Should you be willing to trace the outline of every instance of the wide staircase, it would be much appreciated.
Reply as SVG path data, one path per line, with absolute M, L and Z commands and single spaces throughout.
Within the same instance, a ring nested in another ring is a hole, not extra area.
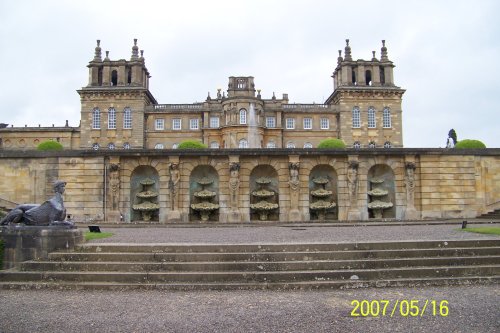
M 209 245 L 129 244 L 85 244 L 73 252 L 53 252 L 47 261 L 28 261 L 20 264 L 18 269 L 0 271 L 0 288 L 11 288 L 24 289 L 33 288 L 129 290 L 134 289 L 203 290 L 264 289 L 278 289 L 354 288 L 363 287 L 409 286 L 485 283 L 498 283 L 500 279 L 500 239 L 493 240 L 424 241 L 341 243 L 327 244 Z
M 487 213 L 477 217 L 480 219 L 485 219 L 496 220 L 500 220 L 500 209 L 498 209 Z

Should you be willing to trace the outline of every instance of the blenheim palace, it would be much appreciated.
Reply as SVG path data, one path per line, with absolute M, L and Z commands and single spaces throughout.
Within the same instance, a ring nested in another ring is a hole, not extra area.
M 98 39 L 93 59 L 88 63 L 89 79 L 87 85 L 78 90 L 81 103 L 80 127 L 44 127 L 10 127 L 3 123 L 0 129 L 0 170 L 4 180 L 0 186 L 0 207 L 8 208 L 16 203 L 39 202 L 51 196 L 51 183 L 58 178 L 66 181 L 65 206 L 77 222 L 106 221 L 120 223 L 263 223 L 267 221 L 410 220 L 433 218 L 474 217 L 500 208 L 500 165 L 498 149 L 460 152 L 448 149 L 404 149 L 402 133 L 402 97 L 405 91 L 395 84 L 393 63 L 383 40 L 379 54 L 374 50 L 369 60 L 353 60 L 349 39 L 332 64 L 333 91 L 323 104 L 289 103 L 288 94 L 263 99 L 252 76 L 229 76 L 227 90 L 209 94 L 204 102 L 188 104 L 159 104 L 149 90 L 150 76 L 143 54 L 134 39 L 130 59 L 110 60 L 108 50 L 104 56 Z M 315 149 L 326 138 L 340 138 L 347 144 L 345 149 Z M 44 152 L 35 150 L 39 143 L 48 140 L 58 141 L 64 146 L 64 151 Z M 207 149 L 180 150 L 176 147 L 184 140 L 197 140 L 207 145 Z
M 212 99 L 209 95 L 204 103 L 182 104 L 159 104 L 149 90 L 149 75 L 143 55 L 139 50 L 135 39 L 130 60 L 109 60 L 107 51 L 103 60 L 99 40 L 93 57 L 89 64 L 89 83 L 78 91 L 81 101 L 81 125 L 77 128 L 62 127 L 46 128 L 12 128 L 1 131 L 3 149 L 34 149 L 40 141 L 48 139 L 58 140 L 67 149 L 175 149 L 179 142 L 188 139 L 199 140 L 211 148 L 313 148 L 322 140 L 330 137 L 342 139 L 349 146 L 360 148 L 371 147 L 402 147 L 401 101 L 404 90 L 396 86 L 393 79 L 393 63 L 389 60 L 384 40 L 380 59 L 376 59 L 375 50 L 371 60 L 353 60 L 348 40 L 343 58 L 340 51 L 336 67 L 333 73 L 334 91 L 324 104 L 289 104 L 288 95 L 264 99 L 255 87 L 254 78 L 250 76 L 229 77 L 227 93 L 219 91 Z

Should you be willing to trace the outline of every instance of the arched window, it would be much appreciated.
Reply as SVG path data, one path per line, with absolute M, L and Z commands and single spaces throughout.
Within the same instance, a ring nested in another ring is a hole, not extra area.
M 115 109 L 111 107 L 111 108 L 108 109 L 108 129 L 116 129 L 116 113 Z
M 361 147 L 361 143 L 359 141 L 355 141 L 353 145 L 353 148 L 358 149 L 362 148 Z
M 99 108 L 95 108 L 92 113 L 92 128 L 95 129 L 100 129 L 101 119 L 100 111 Z
M 103 76 L 103 70 L 101 66 L 99 69 L 98 67 L 98 85 L 101 86 L 102 86 Z
M 384 143 L 384 148 L 391 148 L 392 147 L 391 142 L 388 141 Z
M 380 66 L 379 69 L 380 82 L 383 86 L 385 83 L 385 74 L 384 67 Z
M 358 108 L 357 106 L 353 108 L 352 115 L 352 127 L 355 128 L 360 128 L 361 126 L 360 112 L 359 107 Z
M 246 109 L 240 109 L 239 113 L 240 119 L 239 123 L 242 124 L 247 124 L 247 113 Z
M 123 122 L 123 128 L 126 129 L 131 129 L 132 127 L 132 119 L 131 110 L 129 107 L 125 107 L 127 108 L 124 108 Z
M 372 107 L 371 106 L 368 110 L 368 128 L 376 128 L 376 124 L 375 109 Z
M 248 148 L 248 141 L 246 139 L 243 139 L 239 140 L 239 146 L 237 147 L 242 148 Z
M 390 109 L 386 107 L 383 111 L 383 127 L 386 128 L 390 128 L 392 127 L 391 118 Z
M 210 148 L 217 149 L 219 148 L 219 143 L 216 141 L 212 141 L 210 144 Z
M 164 149 L 164 145 L 160 143 L 156 143 L 154 148 L 157 149 Z
M 304 144 L 304 148 L 313 148 L 313 147 L 312 143 L 308 142 L 307 142 Z
M 132 72 L 131 68 L 128 68 L 127 73 L 127 83 L 130 85 L 132 81 Z
M 126 149 L 130 149 L 131 148 L 129 143 L 127 142 L 126 141 L 123 145 L 123 148 Z
M 287 143 L 286 147 L 289 148 L 295 148 L 295 143 L 290 141 L 288 142 Z
M 98 143 L 94 143 L 92 146 L 93 151 L 94 150 L 98 150 L 100 147 Z
M 115 149 L 115 144 L 113 143 L 109 143 L 108 145 L 108 149 L 113 150 Z
M 372 84 L 372 79 L 371 70 L 366 70 L 365 73 L 365 79 L 366 85 L 367 85 L 371 86 Z
M 376 145 L 374 141 L 370 141 L 368 145 L 369 148 L 376 148 Z
M 269 141 L 266 146 L 266 148 L 276 148 L 276 145 L 274 141 Z
M 172 149 L 177 149 L 179 144 L 177 143 L 175 143 L 172 145 Z
M 111 85 L 113 86 L 117 86 L 118 75 L 116 70 L 113 70 L 111 74 Z
M 352 67 L 352 83 L 353 85 L 357 85 L 357 79 L 356 75 L 357 67 Z

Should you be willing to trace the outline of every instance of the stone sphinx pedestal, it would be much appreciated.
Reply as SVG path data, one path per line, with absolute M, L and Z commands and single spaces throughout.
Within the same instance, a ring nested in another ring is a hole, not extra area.
M 37 226 L 15 225 L 8 225 L 0 227 L 0 238 L 4 243 L 4 269 L 15 267 L 22 261 L 37 259 L 47 259 L 49 253 L 58 250 L 74 250 L 75 246 L 84 242 L 82 230 L 75 228 L 70 228 L 59 226 Z

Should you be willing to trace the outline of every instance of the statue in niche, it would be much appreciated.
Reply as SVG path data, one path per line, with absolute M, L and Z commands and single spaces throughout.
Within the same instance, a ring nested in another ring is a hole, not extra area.
M 404 182 L 406 187 L 407 195 L 407 206 L 409 207 L 413 207 L 414 205 L 414 201 L 415 179 L 415 171 L 416 167 L 415 163 L 411 162 L 407 162 L 405 165 L 405 170 L 406 172 Z
M 66 215 L 66 210 L 64 206 L 62 195 L 65 191 L 66 182 L 59 180 L 54 182 L 53 187 L 55 194 L 52 198 L 39 205 L 35 204 L 23 204 L 18 206 L 9 212 L 0 222 L 1 225 L 5 225 L 18 223 L 22 223 L 26 225 L 37 226 L 57 226 L 74 227 L 73 223 L 69 221 L 65 221 Z
M 299 181 L 299 169 L 300 163 L 298 162 L 294 162 L 296 163 L 289 163 L 290 177 L 289 183 L 292 191 L 297 191 L 299 187 L 300 182 Z
M 169 183 L 171 207 L 172 210 L 177 210 L 178 208 L 178 184 L 180 179 L 178 163 L 171 163 L 169 167 L 169 172 L 170 176 Z
M 110 175 L 109 184 L 111 192 L 111 196 L 112 210 L 118 210 L 119 194 L 120 185 L 119 172 L 119 165 L 117 164 L 110 164 L 109 169 Z
M 348 191 L 350 202 L 351 202 L 355 201 L 357 192 L 357 186 L 359 162 L 357 161 L 351 161 L 348 166 L 347 175 Z
M 232 162 L 230 164 L 230 177 L 229 181 L 230 197 L 230 204 L 231 208 L 236 209 L 238 208 L 238 200 L 239 188 L 240 184 L 239 177 L 240 163 Z

